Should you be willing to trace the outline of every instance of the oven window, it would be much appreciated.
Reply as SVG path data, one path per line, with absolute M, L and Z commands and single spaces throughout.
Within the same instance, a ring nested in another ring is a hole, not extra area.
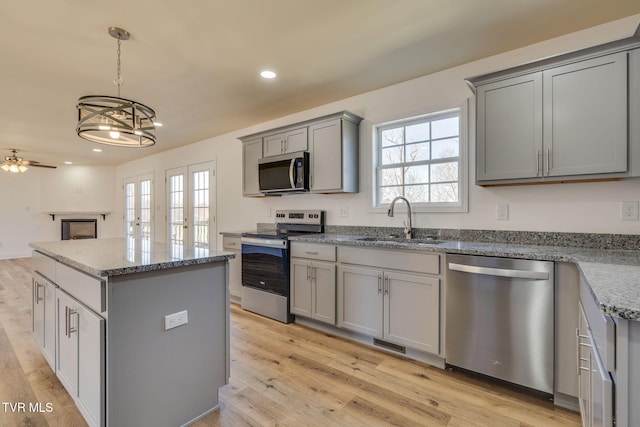
M 242 243 L 242 285 L 259 289 L 280 295 L 287 296 L 289 292 L 289 268 L 288 253 L 287 249 L 279 248 L 272 248 Z

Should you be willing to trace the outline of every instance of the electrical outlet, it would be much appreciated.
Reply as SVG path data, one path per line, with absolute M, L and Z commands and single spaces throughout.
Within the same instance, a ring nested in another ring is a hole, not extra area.
M 165 331 L 188 323 L 188 310 L 183 311 L 179 312 L 165 316 Z
M 347 206 L 343 206 L 339 208 L 339 217 L 348 217 L 349 215 L 349 207 Z
M 496 219 L 499 220 L 508 220 L 509 218 L 509 205 L 505 203 L 501 203 L 503 204 L 498 204 L 496 210 Z
M 621 221 L 639 221 L 639 201 L 624 201 L 620 203 L 620 217 Z

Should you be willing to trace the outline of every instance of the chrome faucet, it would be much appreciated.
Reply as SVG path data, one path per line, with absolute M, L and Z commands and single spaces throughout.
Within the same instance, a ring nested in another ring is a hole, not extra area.
M 388 211 L 388 217 L 394 217 L 394 209 L 395 203 L 399 200 L 403 200 L 407 205 L 408 212 L 407 213 L 407 220 L 404 221 L 404 232 L 406 239 L 412 239 L 412 226 L 411 211 L 411 207 L 410 203 L 408 199 L 402 196 L 396 196 L 393 200 Z

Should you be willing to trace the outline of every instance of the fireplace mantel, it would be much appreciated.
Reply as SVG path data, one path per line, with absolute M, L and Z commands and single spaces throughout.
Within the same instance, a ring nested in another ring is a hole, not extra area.
M 106 221 L 106 215 L 110 214 L 110 212 L 102 211 L 53 211 L 49 212 L 46 212 L 46 214 L 50 215 L 52 219 L 52 221 L 55 221 L 55 216 L 58 215 L 98 215 L 102 216 L 104 222 L 105 219 Z

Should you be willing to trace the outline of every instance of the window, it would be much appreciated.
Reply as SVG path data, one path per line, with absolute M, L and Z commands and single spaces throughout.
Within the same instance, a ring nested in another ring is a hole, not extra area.
M 374 207 L 380 207 L 390 204 L 395 197 L 404 196 L 419 210 L 431 210 L 454 211 L 466 210 L 463 194 L 466 189 L 462 177 L 466 175 L 464 168 L 464 156 L 466 151 L 464 147 L 462 109 L 456 109 L 378 126 L 376 134 L 376 172 L 374 190 Z

